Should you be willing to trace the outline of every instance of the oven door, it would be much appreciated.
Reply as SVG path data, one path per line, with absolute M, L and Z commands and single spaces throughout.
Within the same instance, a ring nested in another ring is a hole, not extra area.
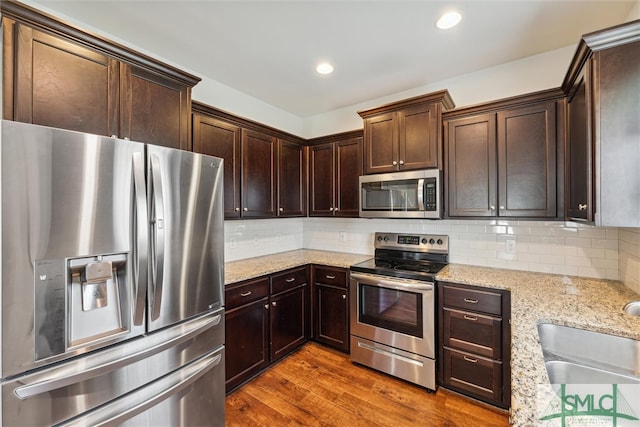
M 382 276 L 356 272 L 352 272 L 350 284 L 350 320 L 351 334 L 362 338 L 430 358 L 435 359 L 435 304 L 433 283 L 428 282 Z

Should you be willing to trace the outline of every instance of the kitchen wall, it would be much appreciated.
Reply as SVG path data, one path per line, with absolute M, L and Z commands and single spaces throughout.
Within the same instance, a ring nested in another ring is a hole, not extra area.
M 611 279 L 619 279 L 619 234 L 628 235 L 626 229 L 592 227 L 568 222 L 549 221 L 445 220 L 437 221 L 417 220 L 362 219 L 315 218 L 232 221 L 225 221 L 225 258 L 229 261 L 303 248 L 367 254 L 373 254 L 373 236 L 376 231 L 445 234 L 450 237 L 450 262 L 511 269 Z M 636 240 L 625 253 L 625 260 L 631 259 L 638 263 L 640 256 L 639 242 L 640 234 L 631 232 Z M 516 241 L 516 250 L 514 254 L 506 253 L 506 243 L 507 239 Z M 638 272 L 626 274 L 638 279 Z
M 636 228 L 620 228 L 619 233 L 619 278 L 626 286 L 640 294 L 640 229 Z

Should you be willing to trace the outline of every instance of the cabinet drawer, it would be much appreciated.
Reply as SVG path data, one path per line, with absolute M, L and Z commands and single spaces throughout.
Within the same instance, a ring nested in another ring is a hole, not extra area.
M 285 290 L 307 283 L 307 271 L 306 266 L 298 269 L 289 270 L 283 273 L 278 274 L 271 277 L 271 293 L 276 294 Z
M 324 267 L 318 267 L 314 267 L 315 272 L 315 276 L 314 278 L 315 282 L 324 284 L 337 286 L 346 288 L 348 284 L 347 281 L 347 271 L 341 269 Z
M 237 285 L 231 285 L 225 289 L 225 299 L 226 311 L 234 308 L 257 300 L 268 296 L 269 288 L 269 282 L 268 278 L 264 278 L 260 279 L 254 280 Z
M 445 348 L 443 353 L 444 357 L 443 363 L 444 377 L 445 384 L 481 398 L 499 402 L 502 400 L 502 363 L 498 361 L 493 361 L 477 356 Z
M 502 359 L 502 319 L 483 315 L 444 308 L 443 311 L 443 345 L 449 347 L 473 353 L 494 359 Z
M 502 293 L 458 287 L 445 284 L 442 288 L 444 296 L 444 306 L 449 307 L 496 315 L 502 315 Z

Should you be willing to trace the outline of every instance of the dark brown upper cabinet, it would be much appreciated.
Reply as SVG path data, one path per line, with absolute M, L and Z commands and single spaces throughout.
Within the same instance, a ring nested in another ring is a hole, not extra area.
M 240 161 L 241 130 L 238 126 L 210 117 L 203 113 L 193 112 L 193 151 L 217 157 L 224 159 L 224 212 L 225 218 L 236 218 L 241 216 L 240 182 L 241 160 Z
M 297 217 L 306 216 L 307 209 L 306 190 L 306 154 L 304 147 L 296 143 L 280 138 L 278 141 L 278 161 L 277 178 L 278 190 L 278 210 L 277 215 L 280 217 Z
M 92 34 L 87 33 L 29 7 L 10 1 L 3 1 L 1 8 L 3 15 L 3 118 L 5 119 L 123 138 L 181 149 L 191 150 L 190 105 L 191 89 L 200 79 Z
M 454 104 L 447 90 L 412 98 L 373 109 L 357 112 L 364 120 L 364 173 L 369 174 L 429 168 L 442 168 L 442 143 L 441 130 L 443 109 L 453 108 Z
M 562 128 L 557 126 L 559 113 L 561 125 L 564 110 L 560 91 L 552 90 L 530 97 L 512 98 L 487 105 L 484 111 L 478 106 L 453 112 L 445 117 L 445 153 L 447 165 L 445 179 L 447 216 L 452 217 L 507 217 L 558 218 L 557 172 L 562 170 L 562 162 L 557 159 L 563 148 Z
M 568 101 L 567 191 L 566 219 L 587 222 L 600 226 L 640 227 L 640 167 L 640 151 L 638 147 L 640 135 L 640 20 L 585 35 L 580 41 L 562 85 Z
M 241 177 L 242 187 L 241 191 L 242 209 L 242 218 L 265 218 L 277 216 L 277 184 L 276 180 L 277 154 L 277 138 L 261 132 L 243 129 L 241 140 Z
M 309 148 L 309 216 L 359 217 L 359 177 L 362 172 L 362 140 L 361 131 L 355 131 L 311 140 L 312 144 Z
M 193 102 L 193 151 L 224 158 L 224 210 L 226 219 L 245 218 L 297 217 L 306 215 L 306 188 L 307 184 L 305 148 L 302 144 L 303 140 L 288 134 L 230 114 L 198 102 Z

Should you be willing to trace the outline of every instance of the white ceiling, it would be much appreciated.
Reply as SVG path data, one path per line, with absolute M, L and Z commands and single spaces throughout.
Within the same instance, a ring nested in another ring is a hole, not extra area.
M 624 22 L 639 0 L 563 0 L 508 0 L 496 1 L 476 0 L 352 1 L 262 0 L 258 1 L 98 0 L 40 0 L 30 3 L 89 25 L 93 29 L 113 36 L 194 72 L 245 93 L 299 117 L 303 118 L 407 90 L 558 48 L 577 44 L 580 35 Z M 450 31 L 437 30 L 434 24 L 439 14 L 454 7 L 464 15 L 461 24 Z M 336 70 L 329 76 L 318 76 L 313 69 L 320 60 L 332 61 Z

